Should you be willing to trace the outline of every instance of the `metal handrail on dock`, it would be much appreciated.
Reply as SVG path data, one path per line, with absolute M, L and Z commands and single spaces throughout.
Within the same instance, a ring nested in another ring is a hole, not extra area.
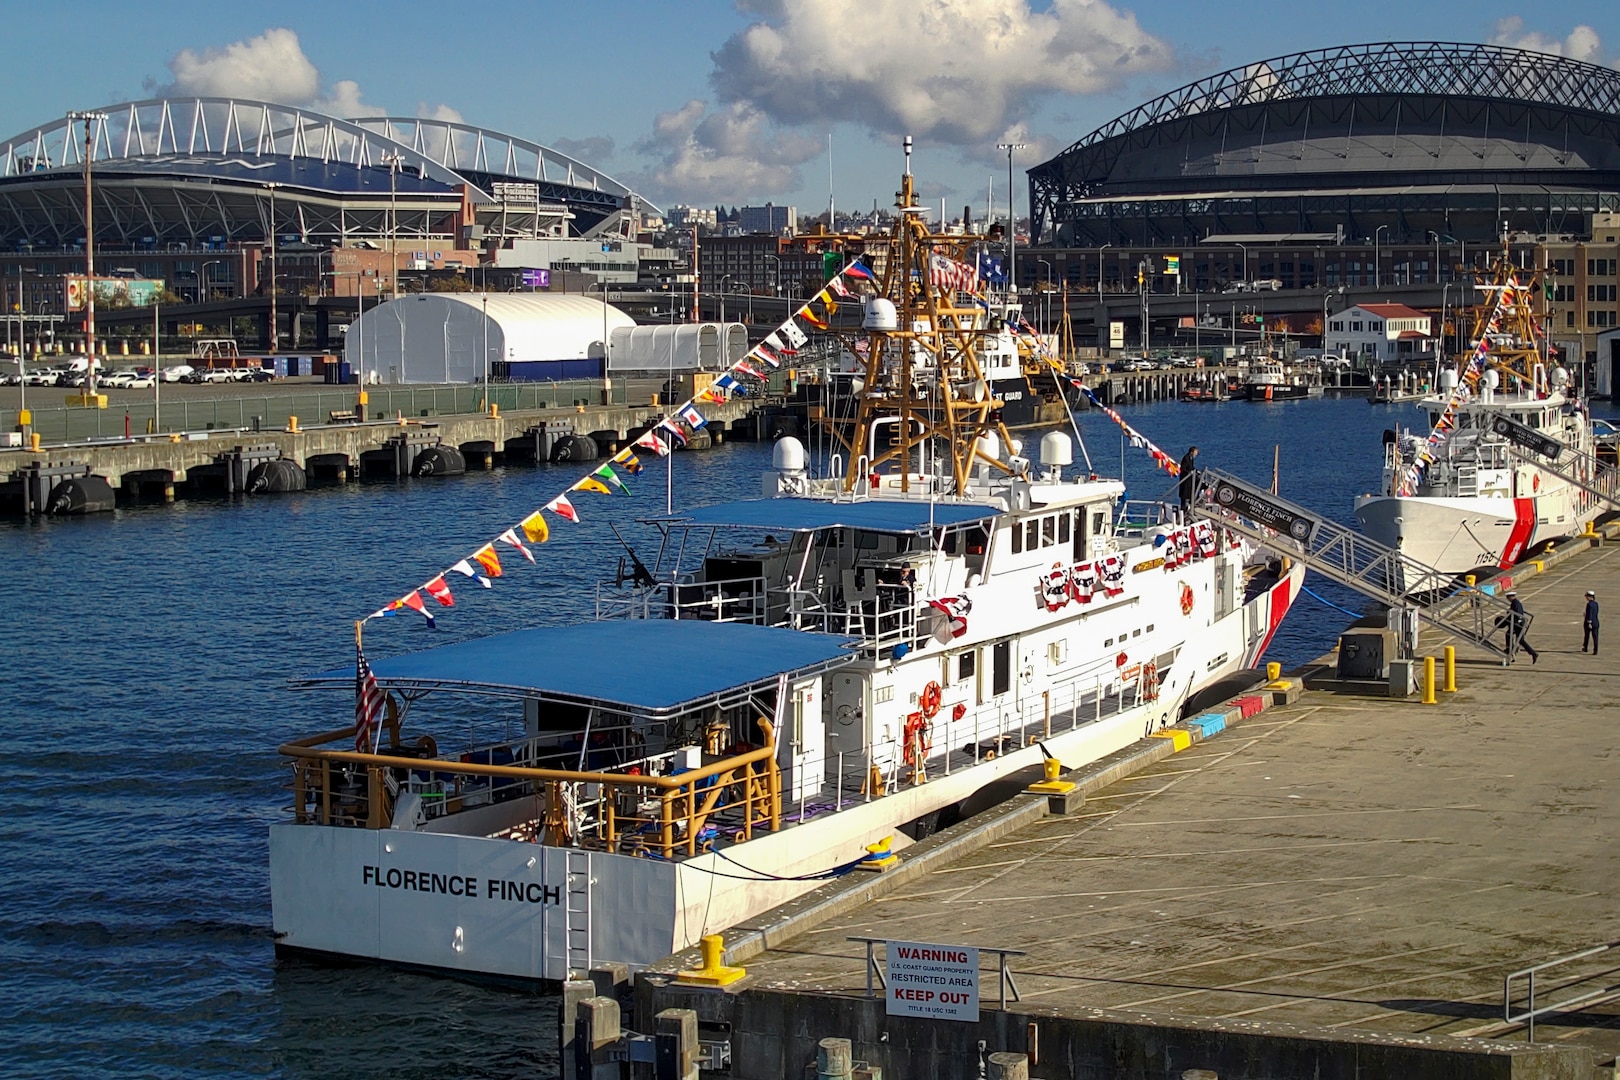
M 1509 1025 L 1526 1024 L 1528 1042 L 1534 1043 L 1535 1018 L 1554 1013 L 1571 1011 L 1576 1005 L 1590 1005 L 1620 997 L 1620 984 L 1613 984 L 1579 994 L 1550 1005 L 1536 1006 L 1536 978 L 1539 973 L 1620 948 L 1620 941 L 1597 946 L 1522 969 L 1505 975 L 1503 987 L 1503 1020 Z M 1556 990 L 1579 985 L 1620 972 L 1620 965 L 1561 984 Z M 1524 1011 L 1517 1013 L 1513 1011 L 1513 984 L 1518 979 L 1526 980 L 1526 1001 Z
M 1027 951 L 983 946 L 970 946 L 981 952 L 995 952 L 998 956 L 998 987 L 999 1007 L 1003 1010 L 1007 1008 L 1009 988 L 1014 1002 L 1022 1000 L 1007 961 L 1009 956 L 1027 956 Z M 859 936 L 847 936 L 846 941 L 866 943 L 866 997 L 874 998 L 876 987 L 888 988 L 882 970 L 877 964 L 874 947 L 879 944 L 888 945 L 891 939 Z

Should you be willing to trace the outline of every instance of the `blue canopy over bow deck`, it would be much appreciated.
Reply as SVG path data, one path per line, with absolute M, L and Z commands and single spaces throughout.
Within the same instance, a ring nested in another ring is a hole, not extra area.
M 854 659 L 854 639 L 744 623 L 697 620 L 633 619 L 520 630 L 369 662 L 379 685 L 413 696 L 436 690 L 600 705 L 646 716 L 669 716 L 702 706 L 735 704 L 757 690 L 774 689 L 779 676 L 806 677 L 839 667 Z M 355 669 L 347 667 L 292 680 L 301 689 L 354 687 Z

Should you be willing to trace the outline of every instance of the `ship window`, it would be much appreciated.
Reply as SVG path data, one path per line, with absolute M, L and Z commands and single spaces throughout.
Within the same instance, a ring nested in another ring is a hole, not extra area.
M 1153 632 L 1155 627 L 1154 624 L 1150 624 L 1146 627 L 1146 631 L 1150 633 Z
M 1114 644 L 1114 638 L 1110 637 L 1103 642 L 1104 649 L 1110 647 Z
M 968 680 L 974 676 L 976 668 L 976 651 L 967 651 L 958 655 L 957 679 L 959 682 Z
M 1094 535 L 1101 535 L 1104 527 L 1104 514 L 1101 512 L 1097 512 L 1092 515 L 1091 533 Z
M 1002 640 L 993 646 L 992 696 L 998 696 L 1007 693 L 1011 685 L 1011 640 Z
M 1015 524 L 1010 530 L 1011 536 L 1011 549 L 1013 554 L 1018 554 L 1022 552 L 1023 548 L 1023 529 Z
M 1031 551 L 1036 550 L 1039 545 L 1039 521 L 1034 519 L 1025 523 L 1025 548 Z
M 1058 536 L 1057 538 L 1059 543 L 1067 543 L 1070 539 L 1072 517 L 1070 513 L 1066 512 L 1059 516 L 1057 525 L 1058 531 Z
M 1139 628 L 1131 632 L 1131 636 L 1133 639 L 1141 636 L 1142 630 Z
M 1041 541 L 1043 547 L 1052 545 L 1055 540 L 1055 533 L 1056 525 L 1055 516 L 1049 516 L 1042 519 L 1042 536 Z

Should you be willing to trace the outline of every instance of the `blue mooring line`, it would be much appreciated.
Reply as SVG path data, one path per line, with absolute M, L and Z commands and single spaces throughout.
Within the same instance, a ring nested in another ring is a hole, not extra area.
M 1344 607 L 1326 599 L 1309 588 L 1302 585 L 1302 591 L 1318 601 L 1341 612 L 1358 619 L 1363 618 L 1363 613 L 1350 610 Z

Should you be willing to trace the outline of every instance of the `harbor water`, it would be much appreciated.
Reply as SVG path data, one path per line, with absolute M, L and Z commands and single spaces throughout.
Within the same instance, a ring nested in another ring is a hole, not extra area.
M 0 827 L 0 1037 L 11 1076 L 389 1075 L 406 1077 L 555 1075 L 555 997 L 370 967 L 333 969 L 273 958 L 265 834 L 290 799 L 274 748 L 280 741 L 346 724 L 353 704 L 344 694 L 296 694 L 283 688 L 287 677 L 353 663 L 351 622 L 433 575 L 555 496 L 579 475 L 579 466 L 501 470 L 448 480 L 357 486 L 230 502 L 187 501 L 76 520 L 0 523 L 0 553 L 10 576 L 1 684 L 6 705 L 8 796 Z M 1202 462 L 1269 484 L 1278 445 L 1282 494 L 1339 521 L 1349 521 L 1352 496 L 1378 487 L 1383 429 L 1419 419 L 1410 406 L 1376 406 L 1357 398 L 1254 405 L 1154 405 L 1128 409 L 1128 419 L 1175 458 L 1196 442 Z M 665 463 L 649 459 L 629 498 L 579 494 L 580 525 L 557 521 L 534 566 L 502 552 L 507 571 L 491 590 L 463 587 L 432 631 L 412 612 L 368 625 L 367 654 L 378 657 L 522 626 L 580 621 L 594 613 L 594 581 L 611 574 L 622 551 L 607 525 L 616 522 L 650 565 L 657 533 L 634 522 L 664 512 Z M 675 508 L 757 495 L 770 447 L 741 443 L 672 459 Z M 1277 637 L 1269 658 L 1295 664 L 1327 650 L 1359 599 L 1313 577 L 1305 594 Z M 1174 483 L 1098 412 L 1080 418 L 1095 472 L 1118 475 L 1122 459 L 1132 498 L 1173 497 Z M 581 657 L 580 662 L 635 668 L 636 656 Z

